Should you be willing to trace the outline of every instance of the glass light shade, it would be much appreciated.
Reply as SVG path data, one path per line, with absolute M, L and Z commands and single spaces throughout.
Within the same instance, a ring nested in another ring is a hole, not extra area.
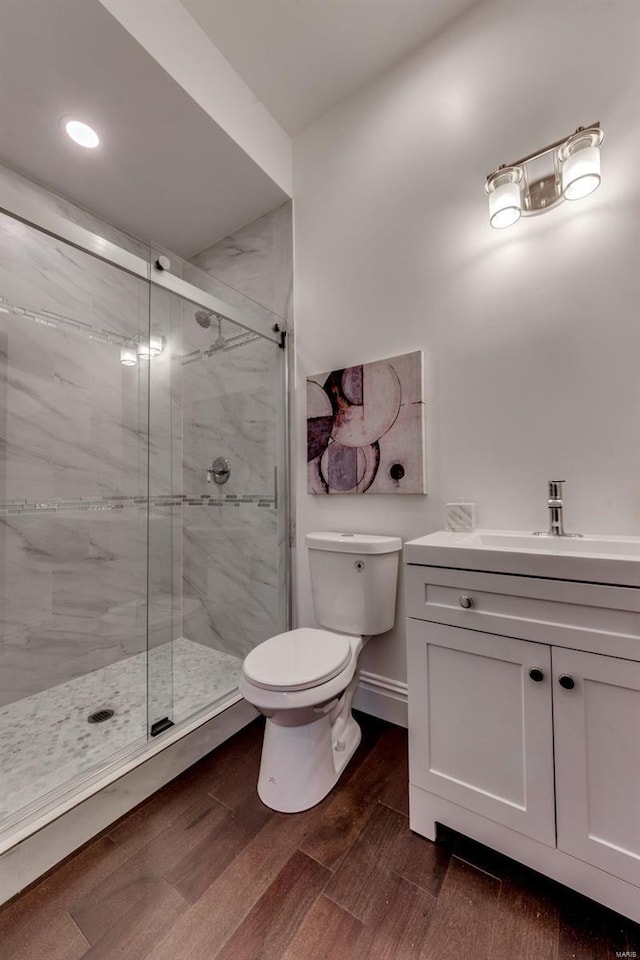
M 601 180 L 600 169 L 600 151 L 598 146 L 591 145 L 578 149 L 565 160 L 562 166 L 562 188 L 563 196 L 568 200 L 575 200 L 586 196 L 594 191 L 599 185 Z
M 135 366 L 137 362 L 136 350 L 132 347 L 122 347 L 120 353 L 120 361 L 123 366 Z
M 71 119 L 65 123 L 65 129 L 69 137 L 76 143 L 88 149 L 92 149 L 98 146 L 100 142 L 99 136 L 90 126 L 81 121 Z
M 505 228 L 517 222 L 521 215 L 521 202 L 520 189 L 518 183 L 512 182 L 505 182 L 498 186 L 489 193 L 489 203 L 490 225 L 497 229 Z
M 142 341 L 137 348 L 137 355 L 139 359 L 150 360 L 163 351 L 164 347 L 164 341 L 162 336 L 158 335 L 151 335 L 148 341 Z

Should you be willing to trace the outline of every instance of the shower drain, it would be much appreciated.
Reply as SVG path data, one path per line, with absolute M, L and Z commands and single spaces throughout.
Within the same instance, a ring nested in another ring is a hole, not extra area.
M 104 708 L 90 714 L 87 719 L 89 723 L 101 723 L 111 718 L 114 714 L 116 710 L 109 708 Z

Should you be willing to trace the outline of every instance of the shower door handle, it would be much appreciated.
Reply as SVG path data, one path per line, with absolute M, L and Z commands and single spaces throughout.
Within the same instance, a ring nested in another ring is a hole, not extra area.
M 218 485 L 223 485 L 229 480 L 231 469 L 228 459 L 223 457 L 219 457 L 214 460 L 212 465 L 207 471 L 207 482 L 210 483 L 212 479 Z

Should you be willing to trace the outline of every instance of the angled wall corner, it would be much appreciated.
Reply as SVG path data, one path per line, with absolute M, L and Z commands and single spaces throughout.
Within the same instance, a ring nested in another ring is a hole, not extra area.
M 288 196 L 292 196 L 292 161 L 291 138 L 258 99 L 178 0 L 99 0 L 104 7 L 191 97 L 247 154 Z

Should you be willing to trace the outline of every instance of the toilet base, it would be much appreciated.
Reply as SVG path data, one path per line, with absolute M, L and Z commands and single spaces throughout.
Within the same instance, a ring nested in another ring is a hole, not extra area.
M 265 805 L 279 812 L 290 813 L 300 812 L 316 805 L 331 791 L 360 743 L 362 732 L 350 712 L 347 718 L 343 714 L 333 724 L 328 714 L 300 726 L 280 725 L 267 717 L 258 784 L 258 795 Z

